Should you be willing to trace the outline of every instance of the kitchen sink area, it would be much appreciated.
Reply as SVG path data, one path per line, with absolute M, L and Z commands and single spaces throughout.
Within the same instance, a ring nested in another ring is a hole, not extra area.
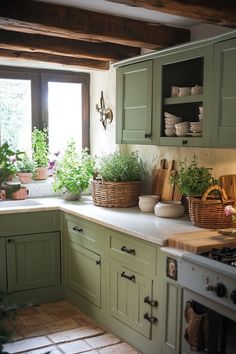
M 41 205 L 43 204 L 38 201 L 36 201 L 31 199 L 28 199 L 24 200 L 10 200 L 0 201 L 0 208 L 9 208 L 24 207 L 28 207 Z

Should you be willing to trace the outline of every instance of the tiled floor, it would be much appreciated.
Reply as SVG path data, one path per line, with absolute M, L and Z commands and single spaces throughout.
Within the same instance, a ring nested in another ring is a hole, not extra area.
M 73 354 L 77 353 L 98 354 L 140 354 L 137 350 L 110 333 L 106 332 L 93 321 L 66 301 L 60 301 L 62 302 L 50 303 L 19 310 L 16 319 L 16 332 L 12 341 L 4 346 L 5 351 L 11 354 L 15 353 L 34 354 Z

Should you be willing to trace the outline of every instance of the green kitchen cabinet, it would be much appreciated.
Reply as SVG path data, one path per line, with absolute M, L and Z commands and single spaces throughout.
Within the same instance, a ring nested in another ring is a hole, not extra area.
M 118 68 L 116 73 L 117 77 L 117 82 L 116 86 L 117 90 L 117 104 L 116 102 L 117 112 L 116 143 L 143 144 L 153 144 L 154 139 L 152 121 L 152 60 L 142 62 Z
M 13 292 L 56 285 L 60 284 L 61 280 L 60 248 L 60 232 L 50 232 L 52 233 L 32 234 L 28 235 L 12 236 L 6 238 L 7 260 L 7 269 L 8 291 Z
M 6 268 L 6 255 L 5 242 L 5 238 L 0 238 L 0 289 L 4 291 L 8 290 L 7 289 Z
M 212 134 L 212 145 L 215 147 L 236 147 L 236 83 L 236 38 L 235 38 L 217 43 L 214 46 L 213 80 L 212 81 L 212 120 L 211 124 Z
M 194 146 L 198 147 L 209 146 L 210 142 L 210 131 L 209 127 L 210 121 L 210 106 L 212 59 L 212 45 L 198 46 L 200 45 L 186 49 L 180 48 L 154 59 L 153 72 L 153 80 L 154 84 L 153 93 L 153 115 L 157 132 L 159 145 L 166 146 Z M 182 118 L 182 121 L 195 122 L 199 122 L 199 107 L 203 105 L 204 113 L 204 117 L 202 123 L 202 134 L 194 134 L 202 136 L 192 136 L 188 135 L 181 137 L 176 136 L 170 137 L 165 135 L 165 122 L 164 111 Z M 172 87 L 193 87 L 196 85 L 203 87 L 203 93 L 195 95 L 181 96 L 174 97 L 171 93 Z

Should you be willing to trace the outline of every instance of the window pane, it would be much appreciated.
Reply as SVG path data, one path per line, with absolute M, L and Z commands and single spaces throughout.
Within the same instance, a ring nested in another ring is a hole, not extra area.
M 8 142 L 12 149 L 15 150 L 26 151 L 30 156 L 31 152 L 31 135 L 32 125 L 31 121 L 32 117 L 31 108 L 31 80 L 1 79 L 0 79 L 0 140 L 1 144 Z
M 48 82 L 48 115 L 49 137 L 49 143 L 51 154 L 59 151 L 64 152 L 67 142 L 72 138 L 76 141 L 79 151 L 82 147 L 82 99 L 81 94 L 82 85 L 77 83 L 51 82 Z

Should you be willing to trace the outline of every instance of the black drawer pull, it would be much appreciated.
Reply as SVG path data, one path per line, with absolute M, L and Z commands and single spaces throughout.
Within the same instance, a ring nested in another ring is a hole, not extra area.
M 126 252 L 126 253 L 135 255 L 136 253 L 135 249 L 130 249 L 125 246 L 122 246 L 121 249 L 121 251 Z
M 101 264 L 101 260 L 96 260 L 96 264 L 99 265 Z
M 131 281 L 134 281 L 135 283 L 135 276 L 133 275 L 130 276 L 125 274 L 124 270 L 121 274 L 121 277 L 123 277 Z
M 83 229 L 77 226 L 74 226 L 73 229 L 75 231 L 79 232 L 79 233 L 83 232 Z
M 153 324 L 157 322 L 158 321 L 156 317 L 152 316 L 148 316 L 150 315 L 147 313 L 144 314 L 144 319 L 145 319 L 151 323 Z
M 188 140 L 182 140 L 182 144 L 185 145 L 188 143 Z
M 150 296 L 146 296 L 144 299 L 144 303 L 147 303 L 148 304 L 152 307 L 157 307 L 158 305 L 158 301 L 154 300 L 150 300 L 149 297 Z
M 14 243 L 16 241 L 13 239 L 8 239 L 7 242 L 10 243 Z
M 145 133 L 144 137 L 147 139 L 149 138 L 150 139 L 151 138 L 151 134 L 149 133 Z

